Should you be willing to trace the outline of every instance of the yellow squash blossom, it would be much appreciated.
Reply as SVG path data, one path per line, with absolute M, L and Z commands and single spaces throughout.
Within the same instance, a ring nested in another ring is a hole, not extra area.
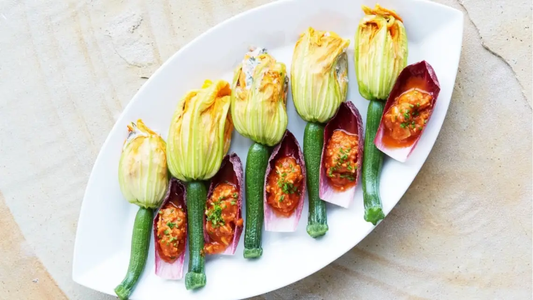
M 277 144 L 282 138 L 288 123 L 288 118 L 286 110 L 286 105 L 288 85 L 288 78 L 286 74 L 286 66 L 282 63 L 277 61 L 262 48 L 257 48 L 245 55 L 244 59 L 234 72 L 233 87 L 231 101 L 231 113 L 235 128 L 240 134 L 258 143 L 270 146 Z
M 332 31 L 320 31 L 309 28 L 300 38 L 297 42 L 294 50 L 291 71 L 291 85 L 293 100 L 298 113 L 305 121 L 324 123 L 333 117 L 342 102 L 346 100 L 348 88 L 348 64 L 345 50 L 349 46 L 350 40 L 342 38 Z
M 401 18 L 393 11 L 376 5 L 374 9 L 364 6 L 363 9 L 365 16 L 360 22 L 355 37 L 355 49 L 354 56 L 356 72 L 360 94 L 365 98 L 369 100 L 386 100 L 399 74 L 407 66 L 408 48 L 406 31 Z
M 145 208 L 157 208 L 160 204 L 165 194 L 168 183 L 168 176 L 165 141 L 157 134 L 151 130 L 139 119 L 136 124 L 132 122 L 128 127 L 129 135 L 124 144 L 119 164 L 119 184 L 122 192 L 127 201 Z
M 179 102 L 173 116 L 170 126 L 167 147 L 169 169 L 173 176 L 183 181 L 206 180 L 214 176 L 219 169 L 223 158 L 230 146 L 233 124 L 229 113 L 231 89 L 228 82 L 221 80 L 213 82 L 206 80 L 201 89 L 189 91 Z

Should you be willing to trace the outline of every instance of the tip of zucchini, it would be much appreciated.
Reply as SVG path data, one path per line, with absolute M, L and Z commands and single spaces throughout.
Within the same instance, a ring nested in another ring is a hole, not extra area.
M 262 256 L 263 250 L 260 246 L 259 248 L 245 249 L 244 250 L 244 258 L 258 258 Z
M 118 286 L 114 289 L 116 295 L 122 300 L 126 300 L 128 299 L 131 292 L 131 290 L 125 287 L 122 284 Z
M 185 285 L 187 290 L 192 290 L 200 288 L 205 286 L 206 284 L 206 275 L 203 273 L 189 272 L 186 274 L 185 281 Z
M 308 224 L 306 229 L 308 234 L 312 237 L 315 238 L 325 235 L 329 228 L 327 224 L 317 223 L 313 223 L 315 224 Z
M 366 209 L 365 208 L 365 213 L 364 217 L 365 221 L 370 222 L 374 225 L 375 225 L 381 220 L 385 217 L 381 207 L 371 207 Z

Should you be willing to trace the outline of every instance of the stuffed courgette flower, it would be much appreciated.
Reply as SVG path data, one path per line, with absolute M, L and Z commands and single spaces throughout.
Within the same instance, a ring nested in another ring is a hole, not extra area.
M 262 249 L 261 244 L 264 212 L 263 199 L 264 183 L 268 161 L 272 147 L 279 143 L 283 136 L 287 127 L 288 119 L 286 108 L 288 85 L 288 79 L 285 65 L 278 61 L 263 48 L 255 48 L 245 54 L 244 58 L 235 70 L 234 75 L 231 108 L 236 130 L 242 135 L 251 139 L 255 142 L 249 148 L 246 165 L 246 218 L 243 257 L 251 259 L 262 257 Z
M 153 210 L 159 207 L 164 198 L 169 180 L 168 176 L 166 152 L 166 144 L 160 136 L 146 126 L 141 119 L 128 125 L 128 136 L 123 146 L 119 164 L 118 176 L 120 188 L 127 201 L 139 206 L 134 223 L 130 261 L 127 273 L 122 281 L 115 289 L 116 295 L 121 299 L 128 299 L 135 287 L 145 267 L 150 241 L 150 233 L 152 226 Z
M 234 73 L 233 86 L 231 101 L 231 112 L 235 128 L 240 134 L 251 139 L 256 142 L 269 146 L 275 146 L 282 138 L 288 123 L 286 108 L 288 81 L 285 64 L 277 61 L 262 48 L 256 48 L 246 54 L 242 62 L 236 69 Z
M 348 64 L 345 50 L 349 46 L 350 40 L 342 38 L 332 31 L 320 31 L 309 28 L 298 40 L 294 49 L 291 71 L 291 86 L 294 103 L 298 113 L 306 122 L 326 123 L 336 112 L 340 104 L 346 100 L 348 88 Z
M 228 82 L 221 80 L 212 82 L 207 79 L 201 89 L 189 91 L 179 102 L 176 109 L 170 126 L 168 139 L 167 152 L 170 172 L 179 179 L 184 181 L 186 185 L 189 256 L 188 272 L 185 278 L 186 289 L 198 289 L 206 285 L 203 223 L 207 197 L 206 181 L 212 178 L 219 170 L 223 159 L 230 146 L 233 125 L 229 111 L 231 90 Z
M 408 55 L 408 40 L 402 18 L 394 11 L 376 5 L 374 9 L 364 6 L 362 8 L 365 15 L 361 20 L 355 35 L 355 49 L 354 53 L 355 67 L 360 94 L 369 101 L 364 145 L 365 153 L 363 159 L 362 182 L 365 211 L 365 220 L 375 225 L 384 218 L 379 191 L 379 180 L 384 154 L 373 144 L 384 109 L 384 105 L 398 76 L 407 63 Z
M 293 101 L 300 117 L 307 122 L 304 134 L 303 152 L 307 169 L 307 184 L 309 195 L 309 209 L 307 231 L 310 236 L 314 238 L 322 236 L 328 231 L 326 207 L 325 203 L 319 196 L 320 157 L 322 152 L 324 136 L 324 124 L 334 116 L 342 103 L 346 100 L 348 89 L 348 65 L 346 49 L 351 42 L 330 31 L 319 31 L 309 27 L 306 32 L 301 35 L 294 49 L 291 71 L 291 86 Z
M 173 176 L 183 181 L 200 180 L 207 180 L 214 176 L 220 167 L 223 158 L 229 149 L 233 127 L 232 119 L 229 113 L 231 89 L 229 83 L 222 80 L 214 81 L 206 80 L 201 89 L 189 91 L 179 102 L 173 116 L 169 133 L 167 146 L 169 169 Z
M 364 5 L 362 9 L 366 15 L 360 22 L 355 37 L 355 55 L 354 55 L 359 91 L 362 96 L 368 100 L 386 100 L 399 74 L 407 64 L 407 60 L 408 52 L 406 31 L 401 18 L 393 11 L 377 5 L 372 9 Z
M 164 140 L 157 134 L 151 130 L 144 124 L 142 120 L 138 120 L 136 124 L 132 122 L 128 127 L 129 135 L 124 145 L 123 150 L 119 164 L 119 183 L 122 192 L 127 201 L 142 207 L 154 209 L 159 206 L 165 194 L 168 183 L 168 174 L 166 156 L 166 145 Z

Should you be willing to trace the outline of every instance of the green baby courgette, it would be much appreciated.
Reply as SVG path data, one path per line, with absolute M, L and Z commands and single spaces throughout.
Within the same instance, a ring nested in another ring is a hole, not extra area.
M 326 204 L 319 196 L 319 182 L 321 158 L 324 136 L 324 125 L 319 123 L 314 123 L 308 122 L 305 129 L 304 136 L 304 158 L 307 170 L 307 180 L 309 204 L 309 212 L 307 230 L 308 234 L 314 238 L 322 236 L 328 231 Z
M 133 230 L 131 246 L 131 255 L 128 270 L 124 279 L 115 289 L 115 293 L 121 300 L 128 299 L 135 287 L 144 269 L 148 255 L 153 217 L 153 210 L 141 207 L 140 207 L 136 215 Z
M 364 217 L 366 221 L 376 225 L 378 221 L 382 220 L 384 216 L 380 197 L 379 184 L 381 168 L 383 163 L 383 153 L 375 146 L 373 142 L 377 132 L 383 112 L 385 102 L 378 100 L 370 100 L 368 108 L 365 135 L 364 147 L 365 151 L 363 157 L 362 184 L 365 212 Z
M 192 181 L 187 183 L 187 206 L 189 254 L 188 272 L 185 278 L 185 285 L 188 290 L 200 288 L 206 285 L 205 264 L 205 255 L 203 251 L 204 245 L 204 236 L 203 232 L 204 228 L 203 220 L 207 198 L 207 190 L 203 181 Z
M 250 148 L 247 157 L 245 177 L 246 191 L 246 219 L 244 243 L 244 258 L 257 258 L 261 257 L 263 250 L 261 246 L 262 232 L 264 214 L 263 207 L 263 202 L 264 182 L 270 151 L 269 147 L 255 142 Z

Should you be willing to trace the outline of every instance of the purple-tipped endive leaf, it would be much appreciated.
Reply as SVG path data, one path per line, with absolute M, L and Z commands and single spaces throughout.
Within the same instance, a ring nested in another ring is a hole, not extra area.
M 226 182 L 235 186 L 238 192 L 238 197 L 236 200 L 238 208 L 237 211 L 237 219 L 242 219 L 242 194 L 244 193 L 243 178 L 243 169 L 241 161 L 237 154 L 233 153 L 225 156 L 221 164 L 221 167 L 214 177 L 211 179 L 207 199 L 210 199 L 215 189 L 218 184 Z M 243 228 L 242 224 L 241 226 L 235 226 L 234 231 L 233 240 L 221 254 L 222 255 L 233 255 L 238 245 Z M 204 238 L 206 244 L 212 241 L 206 231 L 206 218 L 204 215 Z
M 364 142 L 363 138 L 364 132 L 361 116 L 354 104 L 350 101 L 346 101 L 341 104 L 335 116 L 326 124 L 324 132 L 324 142 L 321 159 L 320 176 L 320 185 L 319 194 L 321 199 L 328 202 L 345 208 L 349 207 L 355 197 L 355 193 L 361 174 Z M 327 146 L 333 134 L 337 130 L 342 130 L 348 134 L 356 136 L 357 142 L 357 155 L 355 159 L 355 163 L 356 167 L 354 177 L 354 183 L 346 187 L 344 191 L 333 186 L 331 180 L 328 178 L 325 163 Z
M 304 199 L 306 191 L 306 168 L 303 154 L 297 140 L 289 130 L 286 130 L 285 134 L 280 142 L 273 150 L 268 163 L 265 176 L 264 197 L 264 217 L 265 231 L 282 232 L 292 232 L 296 230 L 300 219 L 304 203 Z M 270 173 L 275 171 L 275 164 L 279 158 L 283 158 L 284 157 L 292 157 L 300 167 L 303 178 L 298 190 L 299 194 L 298 199 L 298 203 L 291 215 L 287 217 L 278 215 L 268 202 L 267 184 Z
M 374 142 L 375 146 L 385 154 L 394 159 L 401 162 L 405 162 L 415 148 L 429 122 L 440 91 L 440 87 L 438 79 L 434 70 L 430 64 L 424 61 L 409 65 L 403 69 L 397 79 L 385 105 L 383 114 Z M 384 116 L 395 103 L 397 98 L 405 92 L 413 89 L 417 89 L 432 96 L 428 110 L 429 114 L 427 122 L 423 127 L 421 133 L 404 145 L 392 145 L 384 140 L 388 135 L 388 130 L 384 123 Z
M 169 186 L 164 199 L 160 207 L 156 212 L 153 222 L 153 230 L 155 249 L 155 272 L 157 276 L 166 279 L 181 279 L 183 275 L 183 271 L 184 259 L 186 247 L 184 246 L 181 254 L 175 259 L 168 261 L 164 259 L 161 248 L 158 242 L 157 226 L 160 216 L 159 211 L 166 207 L 168 204 L 178 209 L 182 209 L 186 216 L 187 210 L 185 202 L 186 196 L 186 190 L 184 185 L 176 178 L 172 178 L 169 182 Z M 184 226 L 185 230 L 185 236 L 182 242 L 187 244 L 187 230 L 186 217 Z

